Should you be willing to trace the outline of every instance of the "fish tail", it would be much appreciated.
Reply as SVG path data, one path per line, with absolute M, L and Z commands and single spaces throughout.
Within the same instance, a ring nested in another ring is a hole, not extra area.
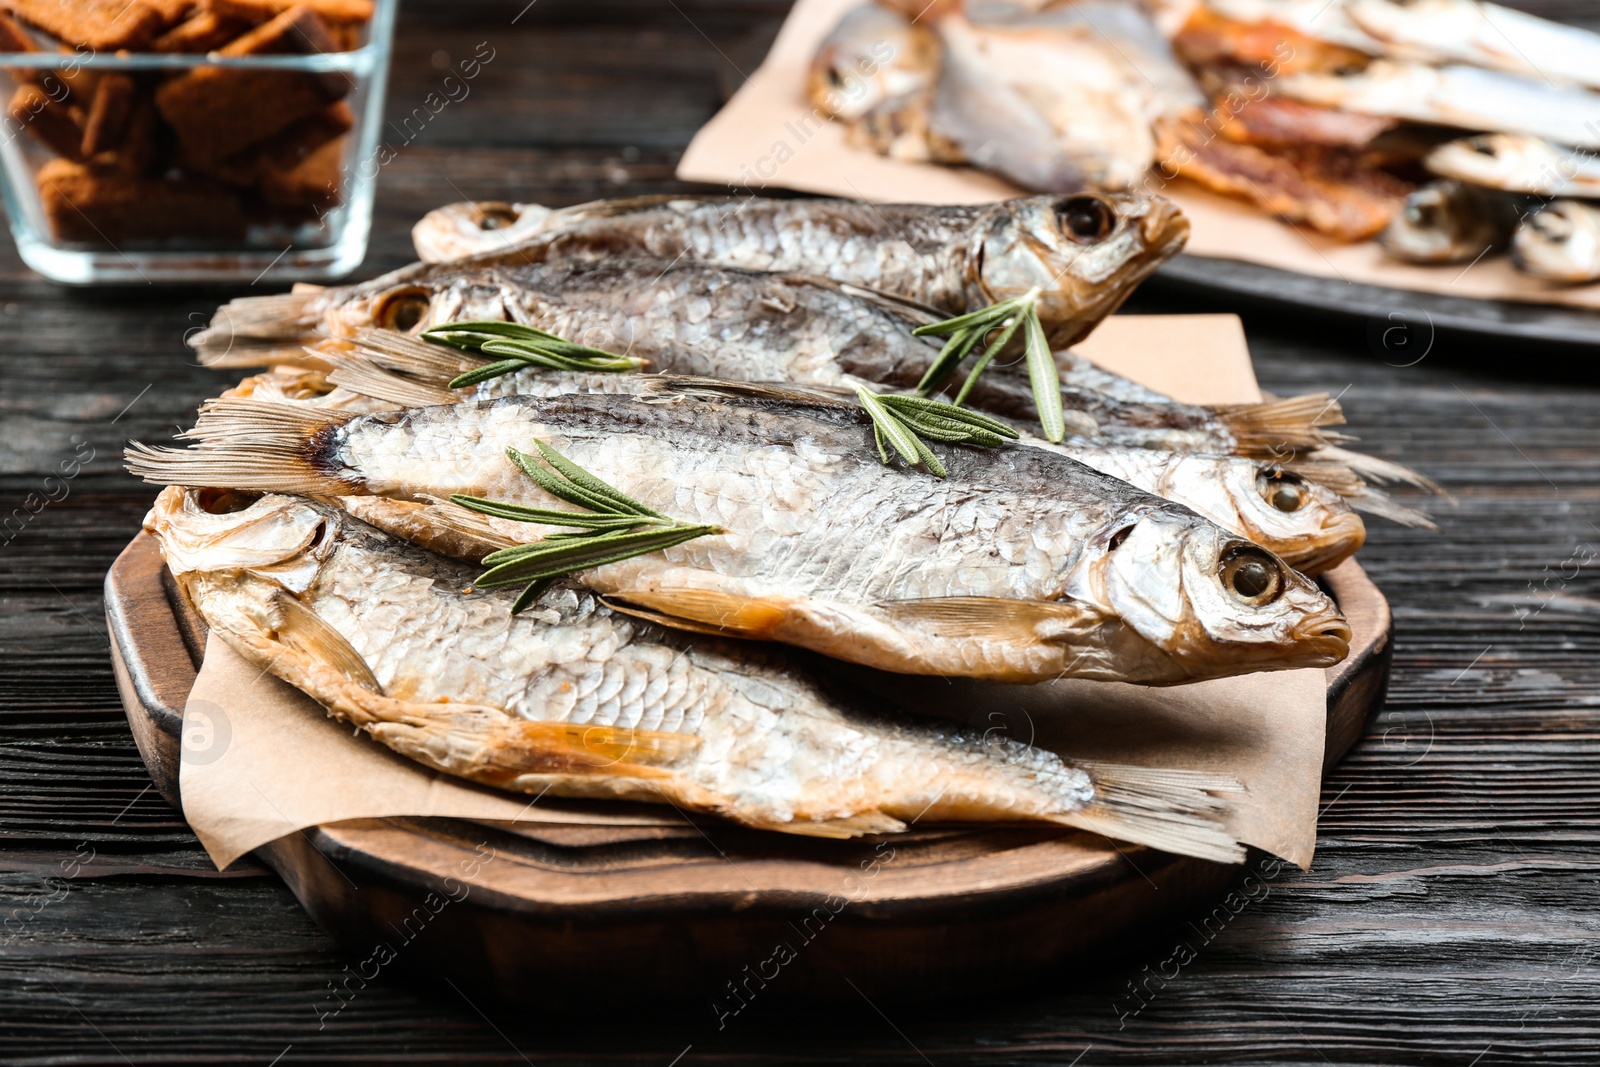
M 421 407 L 457 403 L 463 396 L 444 387 L 448 379 L 438 383 L 420 380 L 387 369 L 372 360 L 360 355 L 350 355 L 340 360 L 338 364 L 328 375 L 328 382 L 362 395 L 406 407 Z
M 1363 478 L 1382 485 L 1402 484 L 1420 488 L 1449 499 L 1450 495 L 1436 482 L 1422 474 L 1400 464 L 1337 447 L 1324 448 L 1318 458 L 1327 457 L 1342 463 Z
M 1225 863 L 1242 863 L 1246 850 L 1225 827 L 1229 806 L 1224 795 L 1244 793 L 1244 787 L 1233 778 L 1204 772 L 1148 768 L 1097 762 L 1076 763 L 1092 777 L 1096 798 L 1082 810 L 1053 817 L 1055 822 L 1174 853 Z
M 1403 526 L 1436 530 L 1437 526 L 1425 511 L 1399 502 L 1381 490 L 1368 485 L 1362 475 L 1372 471 L 1364 464 L 1351 465 L 1350 460 L 1360 461 L 1368 458 L 1356 453 L 1337 448 L 1325 448 L 1284 464 L 1285 468 L 1335 492 L 1350 506 L 1359 511 L 1387 519 Z M 1378 460 L 1373 463 L 1407 474 L 1406 483 L 1420 487 L 1435 486 L 1431 481 L 1396 464 Z
M 488 359 L 457 349 L 427 342 L 398 331 L 374 328 L 360 328 L 350 341 L 358 354 L 384 369 L 442 387 L 458 375 L 486 364 Z
M 1365 486 L 1358 491 L 1342 494 L 1347 503 L 1355 510 L 1387 519 L 1401 526 L 1438 531 L 1438 526 L 1426 512 L 1400 503 L 1381 490 Z
M 1345 420 L 1338 402 L 1326 394 L 1312 394 L 1284 399 L 1277 399 L 1257 404 L 1224 406 L 1216 409 L 1217 415 L 1238 442 L 1238 451 L 1242 454 L 1272 457 L 1295 451 L 1322 448 L 1347 438 L 1324 428 L 1343 424 Z
M 235 368 L 283 363 L 297 363 L 304 358 L 303 345 L 317 336 L 321 320 L 321 299 L 325 290 L 312 286 L 297 286 L 294 291 L 284 294 L 238 298 L 220 307 L 206 328 L 187 340 L 205 366 L 217 368 Z
M 327 452 L 329 431 L 356 416 L 350 413 L 323 410 L 300 404 L 223 397 L 205 404 L 196 427 L 183 436 L 200 444 L 188 449 L 160 448 L 133 442 L 124 453 L 128 471 L 152 483 L 328 496 L 349 494 L 359 487 L 336 472 L 337 466 Z

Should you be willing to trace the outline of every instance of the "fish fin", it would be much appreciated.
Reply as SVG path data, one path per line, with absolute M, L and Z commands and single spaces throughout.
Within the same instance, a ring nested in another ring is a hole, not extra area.
M 322 618 L 292 595 L 285 592 L 277 594 L 271 601 L 274 635 L 278 640 L 299 652 L 322 662 L 362 688 L 383 696 L 383 689 L 364 659 L 348 641 Z
M 1438 531 L 1438 526 L 1426 512 L 1400 503 L 1381 490 L 1365 486 L 1357 492 L 1343 494 L 1343 498 L 1354 509 L 1365 513 L 1384 518 L 1403 526 Z
M 408 376 L 427 384 L 443 386 L 462 373 L 484 365 L 489 360 L 454 348 L 430 343 L 397 331 L 367 327 L 357 330 L 351 341 L 354 348 L 372 362 L 387 370 Z
M 1313 460 L 1327 457 L 1343 464 L 1362 477 L 1380 485 L 1401 484 L 1424 489 L 1430 492 L 1450 499 L 1450 495 L 1436 482 L 1422 474 L 1400 464 L 1337 447 L 1327 447 L 1311 457 Z
M 781 600 L 745 597 L 709 589 L 674 589 L 670 590 L 634 590 L 614 591 L 603 598 L 604 602 L 618 612 L 677 629 L 716 636 L 768 639 L 790 616 L 790 603 Z
M 196 427 L 183 436 L 202 443 L 197 447 L 178 449 L 152 447 L 134 441 L 125 451 L 126 467 L 132 474 L 152 483 L 290 493 L 325 497 L 349 495 L 357 486 L 331 470 L 329 461 L 320 456 L 318 438 L 323 431 L 358 416 L 354 413 L 329 410 L 298 404 L 221 397 L 204 405 Z
M 360 355 L 352 355 L 343 359 L 328 375 L 328 382 L 359 394 L 405 407 L 422 407 L 456 403 L 462 399 L 460 394 L 432 383 L 409 378 L 381 367 L 375 362 Z
M 1338 401 L 1324 394 L 1313 394 L 1246 405 L 1224 405 L 1212 409 L 1237 440 L 1239 453 L 1270 458 L 1282 456 L 1285 452 L 1323 448 L 1333 442 L 1347 440 L 1346 436 L 1322 429 L 1329 426 L 1342 425 L 1345 421 Z
M 891 601 L 883 605 L 892 620 L 901 624 L 920 624 L 933 630 L 942 638 L 980 637 L 1028 642 L 1053 640 L 1100 623 L 1104 618 L 1097 610 L 1069 601 L 1042 601 L 973 596 Z
M 876 808 L 849 816 L 822 820 L 796 819 L 779 823 L 752 821 L 746 818 L 737 818 L 742 823 L 762 829 L 779 831 L 793 835 L 833 839 L 847 839 L 869 834 L 896 833 L 906 830 L 906 823 Z
M 401 501 L 379 496 L 345 496 L 331 502 L 350 515 L 384 532 L 445 556 L 476 564 L 490 553 L 515 546 L 519 542 L 497 530 L 485 516 L 448 502 Z
M 1205 772 L 1148 768 L 1096 762 L 1076 763 L 1091 775 L 1096 797 L 1082 810 L 1053 817 L 1053 821 L 1113 838 L 1175 853 L 1228 864 L 1242 863 L 1247 852 L 1225 825 L 1230 805 L 1224 797 L 1247 792 L 1235 778 Z
M 211 367 L 237 367 L 296 362 L 301 345 L 317 336 L 321 318 L 319 305 L 323 290 L 238 298 L 220 307 L 206 328 L 187 340 L 198 353 L 202 364 Z

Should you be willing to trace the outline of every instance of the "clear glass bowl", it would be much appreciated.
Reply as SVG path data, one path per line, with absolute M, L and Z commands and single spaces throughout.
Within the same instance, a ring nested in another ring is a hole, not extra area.
M 379 140 L 397 0 L 378 0 L 355 49 L 308 54 L 247 55 L 134 53 L 97 54 L 89 50 L 0 53 L 0 68 L 37 91 L 13 90 L 0 149 L 0 185 L 18 252 L 30 268 L 55 281 L 80 285 L 145 283 L 330 280 L 352 272 L 366 256 L 380 156 Z M 65 157 L 77 126 L 51 138 L 47 127 L 69 102 L 82 129 L 94 122 L 93 110 L 76 90 L 87 79 L 100 86 L 109 74 L 137 87 L 142 113 L 123 120 L 123 129 L 140 129 L 139 146 L 149 140 L 151 161 L 138 170 L 142 146 L 75 160 Z M 282 114 L 304 111 L 320 91 L 329 105 L 253 143 L 253 131 L 271 130 Z M 45 34 L 34 33 L 41 48 L 58 47 Z

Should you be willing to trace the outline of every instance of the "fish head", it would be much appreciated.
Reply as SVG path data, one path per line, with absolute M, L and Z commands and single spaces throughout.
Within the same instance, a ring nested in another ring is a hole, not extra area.
M 1366 533 L 1364 522 L 1335 490 L 1273 465 L 1230 460 L 1214 482 L 1227 494 L 1236 529 L 1255 543 L 1267 546 L 1289 565 L 1302 572 L 1319 573 L 1347 560 L 1364 544 Z
M 938 74 L 938 49 L 931 32 L 902 13 L 874 4 L 864 4 L 849 11 L 820 45 L 807 74 L 807 96 L 813 105 L 829 116 L 848 121 L 859 119 L 893 103 L 913 99 L 931 89 Z
M 433 326 L 459 321 L 514 321 L 515 292 L 487 271 L 457 275 L 417 273 L 378 281 L 349 291 L 347 297 L 329 310 L 326 321 L 327 331 L 333 337 L 350 337 L 363 328 L 379 328 L 415 335 Z
M 1272 553 L 1181 508 L 1154 509 L 1113 530 L 1099 542 L 1099 596 L 1125 626 L 1124 643 L 1143 645 L 1123 653 L 1137 656 L 1145 682 L 1172 685 L 1197 678 L 1266 670 L 1332 666 L 1347 656 L 1352 632 L 1342 613 L 1316 585 Z
M 968 253 L 967 276 L 969 306 L 973 309 L 1025 296 L 1036 289 L 1039 314 L 1052 345 L 1059 348 L 1077 342 L 1120 305 L 1142 281 L 1186 244 L 1190 223 L 1177 206 L 1163 197 L 1133 193 L 1085 193 L 1067 196 L 1037 196 L 1008 201 L 989 212 Z
M 447 262 L 469 256 L 513 247 L 522 240 L 537 233 L 551 210 L 542 206 L 492 201 L 452 203 L 429 212 L 412 228 L 413 244 L 420 260 L 425 263 Z
M 1379 243 L 1389 253 L 1409 262 L 1451 262 L 1466 254 L 1473 220 L 1469 216 L 1472 207 L 1464 193 L 1465 186 L 1453 179 L 1431 183 L 1409 194 L 1389 224 L 1378 236 Z
M 334 547 L 341 518 L 335 509 L 297 497 L 169 486 L 159 495 L 145 521 L 145 528 L 158 536 L 168 568 L 180 582 L 194 573 L 243 572 L 266 580 L 296 595 L 310 587 Z
M 1543 138 L 1513 133 L 1491 133 L 1450 141 L 1433 150 L 1426 158 L 1425 165 L 1433 173 L 1482 187 L 1533 193 L 1548 191 L 1551 183 L 1557 181 L 1567 160 L 1566 156 Z
M 1550 281 L 1574 284 L 1593 282 L 1600 274 L 1600 210 L 1572 201 L 1555 201 L 1529 217 L 1516 232 L 1512 250 L 1516 266 L 1525 273 Z

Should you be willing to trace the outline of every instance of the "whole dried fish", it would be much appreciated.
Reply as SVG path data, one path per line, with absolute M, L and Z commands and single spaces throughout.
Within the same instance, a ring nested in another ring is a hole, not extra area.
M 1127 194 L 1035 197 L 977 206 L 874 205 L 851 201 L 648 197 L 597 202 L 551 212 L 516 252 L 502 252 L 490 233 L 480 249 L 479 265 L 579 258 L 651 257 L 669 261 L 682 258 L 748 270 L 810 273 L 896 295 L 948 314 L 966 313 L 1042 289 L 1039 310 L 1052 344 L 1063 348 L 1083 338 L 1188 239 L 1188 221 L 1164 198 Z M 430 214 L 418 224 L 417 232 L 457 232 L 474 205 L 453 205 Z M 394 286 L 426 268 L 412 268 L 372 283 Z
M 1548 281 L 1569 284 L 1583 284 L 1600 281 L 1600 209 L 1593 204 L 1561 199 L 1552 203 L 1527 218 L 1515 233 L 1512 248 L 1513 263 L 1521 272 Z
M 1184 61 L 1201 70 L 1233 67 L 1242 68 L 1260 77 L 1307 71 L 1328 72 L 1363 66 L 1376 42 L 1341 17 L 1336 6 L 1318 2 L 1323 11 L 1310 11 L 1305 4 L 1268 4 L 1255 0 L 1195 4 L 1173 37 L 1173 46 Z
M 1050 449 L 1138 488 L 1182 505 L 1265 548 L 1302 573 L 1318 574 L 1349 558 L 1365 542 L 1365 526 L 1337 492 L 1277 466 L 1243 458 L 1189 455 L 1142 449 L 1103 449 L 1074 439 L 1056 447 L 1036 438 L 1023 438 L 1025 445 Z M 252 377 L 223 396 L 300 402 L 341 411 L 370 411 L 432 403 L 472 402 L 507 395 L 555 396 L 583 392 L 615 392 L 649 396 L 661 387 L 652 376 L 557 373 L 510 375 L 458 390 L 443 389 L 447 374 L 456 373 L 460 363 L 442 353 L 444 368 L 424 386 L 418 377 L 395 373 L 372 361 L 350 362 L 327 378 L 317 372 L 277 373 Z M 362 397 L 351 388 L 361 388 L 388 398 L 389 403 Z M 390 530 L 384 520 L 364 513 L 367 520 Z M 378 341 L 393 352 L 397 337 Z M 377 360 L 384 358 L 383 350 L 368 350 Z M 427 374 L 420 360 L 409 365 Z
M 212 630 L 247 659 L 310 694 L 337 717 L 405 756 L 441 771 L 507 789 L 564 796 L 666 802 L 769 830 L 834 838 L 905 830 L 909 821 L 1042 821 L 1074 826 L 1181 853 L 1236 863 L 1244 853 L 1222 827 L 1223 796 L 1239 786 L 1218 776 L 1065 761 L 1048 751 L 926 720 L 887 716 L 831 693 L 781 648 L 678 634 L 613 612 L 585 590 L 562 587 L 547 592 L 532 611 L 511 618 L 506 595 L 470 592 L 471 569 L 392 539 L 331 507 L 292 497 L 211 494 L 174 488 L 163 491 L 146 521 L 177 580 Z
M 353 287 L 237 300 L 219 310 L 211 328 L 193 340 L 207 365 L 228 367 L 294 362 L 331 370 L 343 346 L 325 343 L 308 353 L 303 346 L 322 338 L 351 338 L 372 327 L 417 329 L 463 319 L 517 321 L 585 344 L 646 359 L 651 370 L 745 381 L 780 381 L 853 390 L 863 384 L 914 388 L 940 351 L 910 331 L 930 318 L 921 308 L 814 277 L 721 268 L 682 258 L 676 262 L 616 260 L 485 267 L 473 263 L 441 264 Z M 1062 395 L 1071 433 L 1123 446 L 1275 458 L 1325 445 L 1335 438 L 1324 428 L 1343 421 L 1337 405 L 1320 396 L 1218 409 L 1176 403 L 1106 374 L 1071 356 L 1060 356 Z M 1036 420 L 1039 414 L 1029 379 L 1020 367 L 997 366 L 981 378 L 969 401 L 972 407 L 1021 420 Z M 439 386 L 481 362 L 448 352 L 414 348 L 393 358 L 434 372 L 422 380 L 435 399 L 407 398 L 417 403 L 439 402 Z
M 1567 149 L 1538 137 L 1513 134 L 1489 134 L 1455 141 L 1439 146 L 1427 156 L 1426 165 L 1435 174 L 1482 186 L 1543 197 L 1600 198 L 1600 160 L 1594 151 Z
M 326 496 L 375 495 L 426 502 L 461 494 L 545 509 L 552 498 L 505 459 L 505 450 L 543 443 L 629 497 L 682 523 L 715 525 L 724 532 L 585 573 L 589 586 L 661 622 L 802 645 L 835 657 L 894 670 L 1032 682 L 1064 674 L 1162 684 L 1252 671 L 1335 663 L 1348 652 L 1349 628 L 1325 595 L 1274 556 L 1180 507 L 1038 448 L 947 448 L 945 481 L 881 466 L 858 408 L 772 387 L 725 386 L 666 397 L 599 396 L 519 397 L 358 417 L 241 400 L 214 401 L 192 434 L 202 445 L 189 451 L 130 449 L 129 469 L 154 482 Z
M 1443 180 L 1431 183 L 1408 197 L 1400 213 L 1378 237 L 1379 244 L 1389 256 L 1408 262 L 1430 264 L 1473 262 L 1488 253 L 1507 248 L 1523 214 L 1517 196 L 1453 180 Z
M 1483 131 L 1521 133 L 1581 147 L 1600 148 L 1600 98 L 1584 89 L 1547 83 L 1507 73 L 1457 65 L 1441 67 L 1380 60 L 1357 72 L 1342 75 L 1303 73 L 1281 78 L 1279 90 L 1293 99 L 1364 114 L 1393 117 Z
M 1558 23 L 1492 3 L 1471 0 L 1344 0 L 1344 9 L 1352 21 L 1389 47 L 1403 49 L 1434 63 L 1463 63 L 1527 76 L 1600 88 L 1600 36 L 1582 28 Z

